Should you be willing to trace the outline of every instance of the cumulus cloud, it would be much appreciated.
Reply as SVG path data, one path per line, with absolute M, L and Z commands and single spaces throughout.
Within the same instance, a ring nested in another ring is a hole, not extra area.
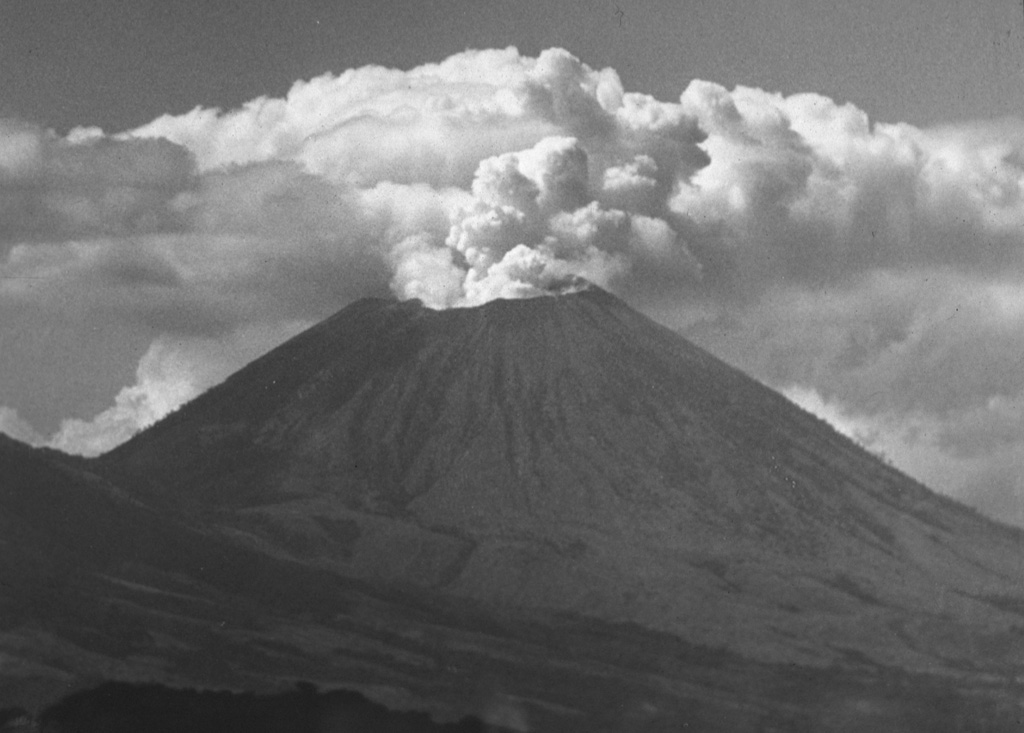
M 25 443 L 36 446 L 46 444 L 46 438 L 36 431 L 32 425 L 22 418 L 15 409 L 5 406 L 0 406 L 0 432 Z
M 786 95 L 691 81 L 672 102 L 625 90 L 613 69 L 596 70 L 557 48 L 530 59 L 511 49 L 467 52 L 407 71 L 366 67 L 295 83 L 283 98 L 258 98 L 234 110 L 198 109 L 116 134 L 81 128 L 62 138 L 26 123 L 0 122 L 0 301 L 92 317 L 98 329 L 115 318 L 151 335 L 153 345 L 112 408 L 98 418 L 68 422 L 53 441 L 70 450 L 97 450 L 114 443 L 240 365 L 287 332 L 279 324 L 312 323 L 363 294 L 417 297 L 434 307 L 467 306 L 499 297 L 534 297 L 586 276 L 851 431 L 916 475 L 993 512 L 1024 521 L 1024 492 L 1006 478 L 1024 465 L 1024 379 L 1018 365 L 1024 329 L 1024 123 L 1012 120 L 930 129 L 872 121 L 861 109 L 813 94 Z M 0 393 L 0 429 L 39 440 Z
M 711 163 L 680 188 L 672 204 L 703 266 L 701 307 L 676 321 L 702 343 L 777 387 L 813 389 L 822 400 L 816 412 L 870 429 L 893 461 L 930 483 L 993 511 L 1001 503 L 983 498 L 985 485 L 1004 499 L 1007 493 L 984 477 L 994 464 L 1005 465 L 1024 443 L 1019 408 L 1024 388 L 1018 367 L 1022 328 L 1024 209 L 1020 195 L 1024 124 L 1005 122 L 996 135 L 987 124 L 934 130 L 869 122 L 861 111 L 812 95 L 784 97 L 742 87 L 731 92 L 707 82 L 693 82 L 681 99 L 707 132 Z M 997 514 L 1019 520 L 1022 515 L 1001 508 Z
M 136 382 L 123 388 L 115 397 L 114 404 L 91 419 L 64 419 L 55 433 L 49 436 L 41 435 L 9 408 L 0 408 L 0 429 L 11 436 L 37 446 L 43 445 L 91 457 L 106 452 L 226 378 L 242 364 L 246 363 L 312 324 L 304 321 L 283 321 L 240 329 L 228 338 L 186 338 L 163 336 L 154 341 L 141 359 L 136 371 Z
M 140 362 L 137 372 L 137 384 L 122 389 L 116 397 L 114 405 L 90 420 L 70 419 L 63 421 L 57 433 L 48 441 L 53 447 L 87 455 L 97 455 L 128 439 L 136 432 L 154 423 L 179 405 L 195 396 L 199 390 L 189 364 L 184 363 L 183 354 L 168 343 L 158 339 L 150 348 Z
M 178 193 L 192 184 L 195 162 L 188 151 L 163 139 L 114 141 L 108 138 L 77 134 L 64 138 L 30 125 L 8 121 L 0 122 L 0 255 L 16 241 L 50 241 L 102 235 L 123 236 L 176 229 L 177 223 L 168 203 Z
M 156 331 L 213 336 L 266 317 L 322 317 L 357 296 L 409 288 L 440 305 L 473 304 L 502 293 L 534 294 L 569 275 L 585 275 L 609 286 L 631 269 L 630 247 L 655 258 L 688 257 L 687 248 L 663 216 L 670 187 L 704 163 L 700 131 L 679 106 L 624 92 L 613 70 L 594 71 L 564 51 L 552 50 L 533 60 L 508 49 L 468 53 L 406 72 L 371 67 L 297 83 L 285 99 L 258 99 L 235 111 L 198 110 L 110 137 L 97 130 L 77 130 L 63 139 L 33 129 L 10 136 L 12 168 L 39 182 L 24 209 L 31 213 L 46 201 L 49 225 L 26 216 L 38 229 L 31 238 L 8 232 L 3 295 L 33 302 L 49 302 L 59 288 L 63 303 L 135 320 Z M 438 284 L 422 277 L 428 265 Z

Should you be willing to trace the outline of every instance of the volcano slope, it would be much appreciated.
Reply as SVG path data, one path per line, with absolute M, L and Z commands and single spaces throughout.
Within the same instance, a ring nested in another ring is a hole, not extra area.
M 145 506 L 93 472 L 88 462 L 52 451 L 33 449 L 0 435 L 0 710 L 13 704 L 37 711 L 72 690 L 109 678 L 161 681 L 173 685 L 282 686 L 317 671 L 304 653 L 287 647 L 261 648 L 258 640 L 281 637 L 281 628 L 298 615 L 324 616 L 363 598 L 358 589 L 324 571 L 277 559 L 235 543 L 197 521 Z
M 608 677 L 725 707 L 764 704 L 748 687 L 785 679 L 828 697 L 831 692 L 798 682 L 814 670 L 837 670 L 871 679 L 911 674 L 991 697 L 1003 694 L 1024 663 L 1024 536 L 930 491 L 888 467 L 819 420 L 596 287 L 569 294 L 436 312 L 415 301 L 361 300 L 259 359 L 177 412 L 100 459 L 94 469 L 148 505 L 169 507 L 251 551 L 360 584 L 391 604 L 389 634 L 414 639 L 437 673 L 446 654 L 470 654 L 476 667 L 532 649 L 534 663 L 567 669 L 597 648 Z M 553 685 L 523 685 L 490 672 L 493 685 L 535 709 L 586 716 L 588 704 Z M 698 680 L 686 659 L 706 653 L 723 673 Z M 430 616 L 448 631 L 440 635 L 410 630 Z M 631 671 L 612 674 L 608 654 Z M 811 709 L 805 698 L 787 711 Z M 416 607 L 419 622 L 400 609 Z M 789 677 L 764 670 L 795 669 Z

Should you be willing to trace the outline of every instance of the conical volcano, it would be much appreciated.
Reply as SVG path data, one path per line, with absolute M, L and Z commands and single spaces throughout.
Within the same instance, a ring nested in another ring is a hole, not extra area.
M 1021 535 L 931 492 L 873 457 L 814 417 L 596 287 L 569 294 L 434 312 L 416 301 L 361 300 L 263 357 L 101 460 L 105 471 L 146 501 L 168 503 L 210 521 L 254 548 L 378 587 L 532 613 L 568 614 L 615 624 L 628 624 L 767 663 L 842 664 L 855 660 L 920 671 L 982 668 L 1009 670 L 1024 662 L 1024 543 Z

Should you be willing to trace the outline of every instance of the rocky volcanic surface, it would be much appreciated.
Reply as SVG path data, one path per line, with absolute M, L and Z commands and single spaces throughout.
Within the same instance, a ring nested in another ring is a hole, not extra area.
M 797 721 L 826 730 L 934 714 L 946 721 L 1017 712 L 1016 678 L 1024 668 L 1024 535 L 935 494 L 878 461 L 813 416 L 594 287 L 571 294 L 437 312 L 414 302 L 363 300 L 281 346 L 100 460 L 82 461 L 1 442 L 0 465 L 17 467 L 0 489 L 4 555 L 0 563 L 0 662 L 7 689 L 50 689 L 42 682 L 121 675 L 204 684 L 272 686 L 290 676 L 357 688 L 397 705 L 429 707 L 445 715 L 484 714 L 515 730 L 642 730 L 644 725 L 691 723 L 701 730 L 771 729 Z M 75 576 L 85 602 L 68 607 L 32 594 Z M 125 619 L 133 635 L 120 634 L 110 618 Z

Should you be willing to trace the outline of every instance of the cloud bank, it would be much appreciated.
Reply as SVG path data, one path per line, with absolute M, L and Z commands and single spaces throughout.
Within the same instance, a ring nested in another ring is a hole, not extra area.
M 561 49 L 529 58 L 507 49 L 465 53 L 407 71 L 367 67 L 296 83 L 283 99 L 260 98 L 229 112 L 200 108 L 118 134 L 79 128 L 64 138 L 19 122 L 0 123 L 0 306 L 89 315 L 97 324 L 126 323 L 152 337 L 135 378 L 105 413 L 68 419 L 54 435 L 42 437 L 0 396 L 0 428 L 13 435 L 92 454 L 109 448 L 287 336 L 361 296 L 391 293 L 439 307 L 475 305 L 494 298 L 538 296 L 579 275 L 594 281 L 819 413 L 829 416 L 911 473 L 1006 520 L 1024 522 L 1024 371 L 1017 368 L 1024 344 L 1024 122 L 1009 120 L 937 129 L 873 122 L 858 108 L 809 93 L 789 96 L 702 81 L 682 82 L 679 100 L 668 102 L 625 90 L 613 69 L 594 70 Z

